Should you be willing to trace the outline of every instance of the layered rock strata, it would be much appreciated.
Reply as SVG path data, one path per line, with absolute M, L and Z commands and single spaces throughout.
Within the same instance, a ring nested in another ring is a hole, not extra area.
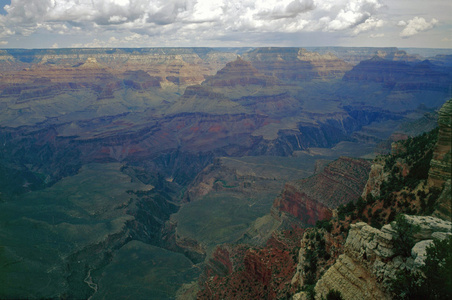
M 446 181 L 452 177 L 452 161 L 451 154 L 452 132 L 452 98 L 443 105 L 439 112 L 438 124 L 439 128 L 438 139 L 431 162 L 431 167 L 429 171 L 429 176 L 428 180 L 429 184 L 440 189 Z
M 250 61 L 254 67 L 266 75 L 273 76 L 286 81 L 292 81 L 309 80 L 319 78 L 333 78 L 342 76 L 347 71 L 351 69 L 351 65 L 331 54 L 326 54 L 322 55 L 314 52 L 310 52 L 305 49 L 299 48 L 260 48 L 247 53 L 244 56 L 245 59 Z
M 356 224 L 352 224 L 344 247 L 345 251 L 336 262 L 321 278 L 315 285 L 316 299 L 321 299 L 327 295 L 330 290 L 336 290 L 340 292 L 344 299 L 392 299 L 388 289 L 390 280 L 395 277 L 399 270 L 416 268 L 424 263 L 426 247 L 432 243 L 433 238 L 443 238 L 450 233 L 452 223 L 434 217 L 416 216 L 406 216 L 406 220 L 413 225 L 419 226 L 420 230 L 414 237 L 417 244 L 412 248 L 412 257 L 404 257 L 397 254 L 394 249 L 395 231 L 392 223 L 385 225 L 380 231 L 362 222 Z

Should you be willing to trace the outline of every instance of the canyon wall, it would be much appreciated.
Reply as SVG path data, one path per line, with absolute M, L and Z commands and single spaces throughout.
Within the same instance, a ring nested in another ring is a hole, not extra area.
M 293 217 L 304 225 L 315 225 L 317 220 L 329 219 L 332 215 L 332 209 L 336 208 L 340 205 L 345 204 L 351 201 L 356 201 L 360 195 L 363 188 L 366 183 L 371 164 L 370 162 L 362 159 L 357 159 L 342 157 L 337 160 L 327 165 L 322 172 L 316 174 L 308 178 L 292 182 L 286 184 L 282 193 L 274 202 L 272 212 L 277 218 L 281 218 L 283 215 Z

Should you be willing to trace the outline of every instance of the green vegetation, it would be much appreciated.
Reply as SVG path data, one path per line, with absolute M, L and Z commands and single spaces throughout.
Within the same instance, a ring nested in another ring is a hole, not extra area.
M 138 182 L 132 182 L 130 177 L 120 172 L 120 164 L 86 164 L 77 175 L 65 178 L 51 187 L 18 196 L 11 201 L 0 203 L 0 280 L 0 298 L 65 298 L 88 298 L 93 291 L 84 281 L 88 271 L 104 264 L 109 258 L 113 249 L 125 241 L 125 225 L 134 218 L 126 213 L 132 196 L 126 190 L 142 190 L 150 187 Z
M 272 193 L 260 193 L 247 197 L 241 193 L 233 192 L 228 188 L 227 191 L 212 192 L 199 200 L 189 203 L 183 206 L 178 213 L 173 216 L 178 224 L 178 233 L 181 237 L 185 237 L 197 240 L 207 246 L 210 250 L 218 244 L 225 243 L 232 243 L 242 235 L 249 227 L 254 220 L 267 214 L 270 209 L 277 192 L 276 190 Z
M 175 253 L 153 246 L 142 243 L 138 241 L 131 241 L 117 252 L 110 263 L 103 271 L 104 274 L 98 284 L 98 291 L 92 299 L 172 299 L 176 293 L 178 288 L 185 282 L 189 282 L 195 279 L 199 274 L 199 268 L 194 267 L 188 258 L 181 254 Z
M 450 234 L 445 240 L 434 240 L 433 245 L 427 247 L 427 256 L 424 264 L 420 269 L 415 271 L 405 270 L 401 270 L 391 282 L 391 291 L 396 299 L 433 299 L 437 300 L 442 299 L 452 299 L 452 237 Z
M 17 169 L 10 168 L 0 162 L 0 190 L 5 196 L 10 197 L 16 196 L 22 194 L 26 192 L 31 191 L 42 189 L 46 187 L 45 179 L 45 175 L 34 172 L 24 169 L 21 170 Z
M 400 214 L 396 216 L 393 226 L 396 232 L 394 243 L 395 250 L 397 254 L 402 255 L 407 257 L 411 255 L 411 250 L 415 244 L 414 235 L 420 230 L 419 226 L 416 226 L 407 221 L 405 215 Z
M 326 297 L 326 300 L 343 300 L 342 294 L 338 291 L 333 289 L 329 291 Z
M 304 281 L 304 285 L 302 288 L 302 290 L 307 292 L 309 299 L 314 299 L 315 295 L 314 288 L 319 276 L 318 271 L 319 261 L 322 260 L 328 261 L 331 257 L 326 248 L 326 242 L 324 236 L 324 231 L 321 229 L 314 228 L 308 233 L 306 233 L 306 238 L 309 240 L 306 245 L 303 259 Z M 326 222 L 316 223 L 323 226 L 328 226 Z
M 359 219 L 369 224 L 373 227 L 379 229 L 386 223 L 393 221 L 397 213 L 415 214 L 419 213 L 427 215 L 431 214 L 434 210 L 435 204 L 440 194 L 440 190 L 431 188 L 427 192 L 423 190 L 418 190 L 416 196 L 412 190 L 418 186 L 420 182 L 427 179 L 429 169 L 434 147 L 437 141 L 438 127 L 429 133 L 425 133 L 417 137 L 398 142 L 399 153 L 388 155 L 378 158 L 383 161 L 385 168 L 385 172 L 389 173 L 388 178 L 380 184 L 380 197 L 374 197 L 369 193 L 365 199 L 360 198 L 354 203 L 352 201 L 344 205 L 338 206 L 338 219 L 343 222 L 349 216 L 351 221 Z M 418 198 L 420 202 L 420 208 L 415 208 L 412 203 Z M 365 209 L 367 209 L 367 217 L 365 214 Z M 382 203 L 383 209 L 379 204 Z
M 437 141 L 439 128 L 436 128 L 429 132 L 413 138 L 409 138 L 405 141 L 399 142 L 399 146 L 401 149 L 400 153 L 387 156 L 385 160 L 385 171 L 390 172 L 390 176 L 386 182 L 381 186 L 381 197 L 385 197 L 395 190 L 400 190 L 405 186 L 412 188 L 416 187 L 420 181 L 428 178 L 428 171 L 430 167 L 430 163 L 433 153 L 434 145 L 435 147 Z M 401 170 L 396 163 L 398 161 L 403 162 L 409 166 L 410 170 L 408 176 L 401 176 Z
M 326 219 L 324 220 L 318 220 L 316 223 L 316 227 L 320 229 L 324 229 L 328 232 L 330 233 L 333 227 L 333 223 L 332 225 L 331 220 L 326 220 Z
M 350 215 L 355 211 L 356 207 L 352 200 L 345 205 L 340 205 L 338 208 L 338 214 L 339 220 L 344 220 L 345 218 L 345 217 Z

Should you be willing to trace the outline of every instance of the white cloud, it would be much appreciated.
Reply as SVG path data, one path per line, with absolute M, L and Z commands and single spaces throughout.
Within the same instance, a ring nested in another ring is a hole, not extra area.
M 403 38 L 407 38 L 415 35 L 421 32 L 430 30 L 434 28 L 438 22 L 439 21 L 433 18 L 430 22 L 427 22 L 424 18 L 420 17 L 414 17 L 414 18 L 406 22 L 405 21 L 401 21 L 397 24 L 400 26 L 405 26 L 405 28 L 400 32 L 400 36 Z
M 367 31 L 377 29 L 375 28 L 380 28 L 384 25 L 384 21 L 380 19 L 377 19 L 372 17 L 368 19 L 365 22 L 358 25 L 354 28 L 353 33 L 354 35 L 358 35 L 359 33 Z
M 242 36 L 245 45 L 251 35 L 260 36 L 266 34 L 276 37 L 281 34 L 320 32 L 326 36 L 331 36 L 337 33 L 341 35 L 355 38 L 366 36 L 377 37 L 384 32 L 386 37 L 397 35 L 398 32 L 390 33 L 387 24 L 394 24 L 394 18 L 389 18 L 382 0 L 32 0 L 12 0 L 10 5 L 5 6 L 6 15 L 0 15 L 0 39 L 9 40 L 12 45 L 15 40 L 34 34 L 53 34 L 61 36 L 58 41 L 59 46 L 71 46 L 67 43 L 117 47 L 156 45 L 184 45 L 185 42 L 193 44 L 204 41 L 232 40 Z M 417 17 L 411 20 L 399 22 L 402 37 L 408 37 L 434 27 L 437 22 L 435 18 L 429 22 Z M 422 0 L 398 0 L 397 7 L 407 6 L 413 1 L 417 3 Z M 403 10 L 399 9 L 397 17 L 398 22 Z M 136 34 L 141 38 L 130 40 Z M 385 1 L 390 5 L 396 5 L 391 2 Z M 64 38 L 72 40 L 63 42 Z
M 0 45 L 2 45 L 3 46 L 8 44 L 8 41 L 0 41 Z
M 331 31 L 338 31 L 356 27 L 370 19 L 383 5 L 380 0 L 349 0 L 345 5 L 345 7 L 341 8 L 334 19 L 330 22 L 326 30 Z M 366 30 L 358 29 L 358 33 Z
M 89 0 L 13 0 L 11 4 L 4 7 L 8 14 L 5 18 L 10 29 L 19 34 L 29 34 L 40 28 L 46 28 L 53 33 L 55 24 L 65 24 L 67 32 L 73 27 L 103 30 L 118 30 L 122 29 L 134 31 L 143 30 L 153 31 L 155 27 L 171 25 L 175 31 L 193 29 L 187 25 L 199 23 L 211 23 L 211 27 L 222 33 L 226 31 L 279 32 L 293 32 L 305 29 L 310 30 L 321 27 L 328 31 L 345 30 L 361 24 L 371 17 L 381 5 L 381 0 L 243 0 Z M 327 25 L 324 20 L 331 20 Z

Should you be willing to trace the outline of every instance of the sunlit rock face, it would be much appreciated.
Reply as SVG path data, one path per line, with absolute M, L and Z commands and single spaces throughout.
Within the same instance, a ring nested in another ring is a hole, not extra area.
M 326 54 L 322 55 L 315 52 L 310 52 L 301 48 L 260 48 L 245 54 L 244 59 L 250 61 L 255 68 L 266 75 L 275 77 L 282 80 L 288 81 L 307 80 L 323 78 L 333 78 L 342 76 L 347 71 L 351 69 L 351 65 L 331 54 Z
M 416 243 L 411 252 L 411 256 L 405 257 L 397 254 L 394 248 L 394 240 L 395 232 L 391 224 L 384 225 L 380 231 L 362 222 L 352 224 L 344 247 L 345 251 L 331 268 L 320 278 L 315 287 L 316 299 L 321 299 L 326 296 L 329 291 L 334 289 L 339 291 L 345 299 L 392 299 L 388 289 L 390 279 L 394 277 L 399 270 L 409 270 L 421 266 L 425 258 L 425 248 L 431 244 L 433 238 L 445 238 L 452 226 L 451 222 L 445 221 L 434 217 L 418 216 L 406 216 L 407 222 L 420 227 L 420 231 L 414 236 Z

